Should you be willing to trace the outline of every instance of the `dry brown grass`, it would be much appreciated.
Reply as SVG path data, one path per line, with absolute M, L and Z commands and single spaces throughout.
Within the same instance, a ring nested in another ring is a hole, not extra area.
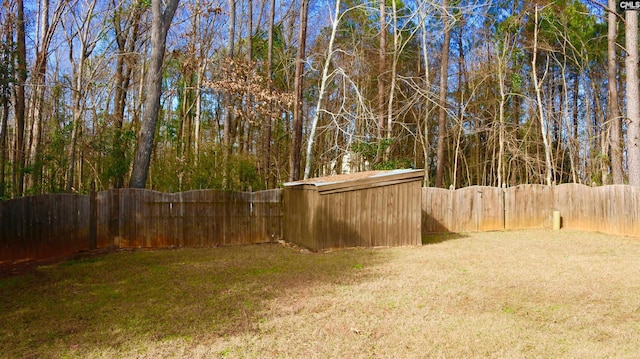
M 118 357 L 155 358 L 159 357 L 224 358 L 304 357 L 309 358 L 346 357 L 355 358 L 490 357 L 503 358 L 556 357 L 583 358 L 636 357 L 640 351 L 640 239 L 590 233 L 538 231 L 480 233 L 428 238 L 432 244 L 417 248 L 357 249 L 306 255 L 277 245 L 114 254 L 99 260 L 42 268 L 30 275 L 0 280 L 0 355 L 103 358 Z M 57 310 L 56 300 L 74 300 L 78 307 L 97 300 L 82 311 L 90 324 L 78 319 L 73 305 L 68 305 L 69 313 L 54 318 L 39 300 L 48 297 L 49 310 Z M 59 320 L 67 329 L 48 338 L 45 332 L 53 330 L 51 320 Z M 24 301 L 39 295 L 31 304 L 7 299 L 8 294 Z M 63 290 L 64 284 L 78 292 L 74 297 Z M 159 280 L 171 285 L 147 284 Z M 49 328 L 36 331 L 32 326 Z M 104 269 L 109 274 L 95 274 Z

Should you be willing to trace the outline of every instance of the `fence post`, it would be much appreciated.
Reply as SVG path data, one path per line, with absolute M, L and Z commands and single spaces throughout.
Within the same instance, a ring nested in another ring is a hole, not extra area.
M 90 192 L 90 205 L 89 236 L 89 249 L 93 250 L 97 249 L 97 194 L 95 188 L 95 184 L 92 184 Z
M 556 210 L 554 210 L 553 213 L 553 230 L 560 230 L 561 228 L 561 218 L 560 211 Z

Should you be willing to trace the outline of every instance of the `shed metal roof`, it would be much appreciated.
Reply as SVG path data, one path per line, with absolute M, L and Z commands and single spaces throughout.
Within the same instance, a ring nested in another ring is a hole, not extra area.
M 422 180 L 425 171 L 421 169 L 398 169 L 396 170 L 387 170 L 369 171 L 347 174 L 313 178 L 305 180 L 284 183 L 285 188 L 302 189 L 314 189 L 321 193 L 325 194 L 353 190 L 397 184 L 406 182 Z

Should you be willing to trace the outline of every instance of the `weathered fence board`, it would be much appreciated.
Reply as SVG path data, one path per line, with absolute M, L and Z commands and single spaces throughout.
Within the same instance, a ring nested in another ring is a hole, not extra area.
M 551 187 L 542 185 L 521 185 L 501 190 L 489 187 L 470 187 L 451 191 L 437 188 L 423 188 L 422 199 L 422 215 L 423 233 L 479 231 L 499 229 L 551 228 L 553 211 L 560 211 L 562 228 L 625 235 L 640 236 L 640 187 L 617 185 L 590 187 L 579 184 L 563 184 Z M 503 215 L 502 225 L 499 216 Z M 499 201 L 503 201 L 502 208 Z
M 39 259 L 51 257 L 62 256 L 89 249 L 90 207 L 90 200 L 88 196 L 68 194 L 49 194 L 45 195 L 33 196 L 0 202 L 0 261 L 12 261 L 30 259 Z
M 504 190 L 505 214 L 505 229 L 539 228 L 550 227 L 550 223 L 553 208 L 554 196 L 553 188 L 548 186 L 536 184 L 528 184 L 508 188 Z
M 422 218 L 422 233 L 442 233 L 451 231 L 451 202 L 451 191 L 440 188 L 423 188 L 422 193 L 421 218 Z
M 422 195 L 422 219 L 423 233 L 453 232 L 486 231 L 504 229 L 504 202 L 502 190 L 494 187 L 478 186 L 474 186 L 453 190 L 447 190 L 435 188 L 423 188 Z
M 476 186 L 472 186 L 453 191 L 452 210 L 454 217 L 451 224 L 455 232 L 473 231 L 484 231 L 504 229 L 504 206 L 501 189 L 493 187 Z
M 554 188 L 555 198 L 553 207 L 561 213 L 563 228 L 579 230 L 594 231 L 616 234 L 640 236 L 640 187 L 617 185 L 598 187 L 590 187 L 578 184 L 563 184 Z
M 268 242 L 280 237 L 282 209 L 280 190 L 265 191 L 256 193 L 203 190 L 172 194 L 131 189 L 117 191 L 118 201 L 110 200 L 114 204 L 119 203 L 119 210 L 109 212 L 117 215 L 117 234 L 111 233 L 111 237 L 118 238 L 115 246 L 123 248 L 148 247 L 188 247 L 245 244 Z M 109 222 L 115 221 L 110 217 Z
M 95 201 L 89 196 L 62 194 L 53 194 L 28 197 L 0 202 L 0 261 L 10 261 L 59 257 L 95 248 L 130 248 L 147 247 L 151 248 L 212 246 L 269 242 L 281 237 L 282 225 L 282 207 L 281 190 L 244 193 L 207 190 L 171 194 L 139 189 L 114 189 L 95 194 Z
M 600 207 L 600 203 L 594 203 L 592 199 L 596 198 L 593 188 L 577 184 L 564 184 L 554 188 L 554 210 L 560 211 L 562 222 L 562 227 L 568 229 L 576 229 L 583 228 L 586 230 L 598 230 L 598 223 L 592 223 L 596 217 L 596 207 Z

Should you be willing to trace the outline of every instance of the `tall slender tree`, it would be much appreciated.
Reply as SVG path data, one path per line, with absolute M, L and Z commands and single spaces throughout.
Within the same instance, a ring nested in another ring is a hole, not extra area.
M 271 157 L 272 126 L 274 119 L 273 112 L 274 110 L 273 101 L 269 101 L 269 115 L 264 124 L 263 145 L 263 174 L 265 177 L 265 183 L 268 189 L 272 183 Z M 268 36 L 267 53 L 267 79 L 270 94 L 274 90 L 273 79 L 273 51 L 275 16 L 275 0 L 270 0 Z
M 550 186 L 552 183 L 553 173 L 553 169 L 551 157 L 551 145 L 549 139 L 548 123 L 544 111 L 544 106 L 541 93 L 541 84 L 545 79 L 539 80 L 537 72 L 538 72 L 538 65 L 537 61 L 538 49 L 539 19 L 539 9 L 537 5 L 534 5 L 534 33 L 531 68 L 533 84 L 534 86 L 537 103 L 538 117 L 540 124 L 541 135 L 543 140 L 544 152 L 545 174 L 546 184 Z
M 233 59 L 235 51 L 235 38 L 236 16 L 236 0 L 228 0 L 229 10 L 228 36 L 227 49 L 227 55 L 229 59 Z M 232 132 L 233 112 L 234 114 L 233 105 L 231 100 L 231 96 L 227 96 L 226 103 L 227 108 L 226 117 L 223 128 L 224 132 L 224 137 L 225 151 L 227 151 L 227 158 L 226 162 L 228 163 L 228 155 L 231 150 L 232 141 L 231 136 L 232 138 L 231 130 Z
M 423 98 L 428 98 L 430 94 L 431 82 L 430 76 L 429 51 L 427 24 L 428 13 L 426 8 L 430 2 L 425 1 L 420 4 L 418 11 L 420 28 L 420 43 L 423 65 L 423 70 L 424 84 L 418 87 L 424 92 Z M 430 136 L 430 111 L 424 110 L 423 126 L 417 128 L 422 131 L 422 145 L 424 161 L 425 175 L 423 185 L 425 186 L 429 186 L 431 182 L 431 176 L 429 166 L 429 158 L 431 153 Z M 423 101 L 427 110 L 429 107 L 429 101 Z
M 296 59 L 294 86 L 293 125 L 292 137 L 290 152 L 289 171 L 289 181 L 298 181 L 301 177 L 301 164 L 303 117 L 303 91 L 305 55 L 306 51 L 308 7 L 308 0 L 301 0 L 300 14 L 299 18 L 298 49 Z
M 13 184 L 13 194 L 16 196 L 21 196 L 24 188 L 24 173 L 23 169 L 24 165 L 25 137 L 25 119 L 26 111 L 25 88 L 27 77 L 27 69 L 26 46 L 24 7 L 23 0 L 16 0 L 17 10 L 16 28 L 17 72 L 17 80 L 15 88 L 15 109 L 14 113 L 15 119 L 15 127 L 14 156 L 12 180 Z
M 378 108 L 377 109 L 378 122 L 377 135 L 379 143 L 376 156 L 375 163 L 379 163 L 383 160 L 382 145 L 382 141 L 384 137 L 384 126 L 386 110 L 386 77 L 387 67 L 386 63 L 387 51 L 387 34 L 386 11 L 386 0 L 379 0 L 380 24 L 379 44 L 378 57 L 379 61 L 378 66 L 377 93 Z
M 112 149 L 110 155 L 109 178 L 114 188 L 122 188 L 125 184 L 125 176 L 129 169 L 129 162 L 126 155 L 127 146 L 124 133 L 125 127 L 125 109 L 133 77 L 133 73 L 137 63 L 135 53 L 141 26 L 141 17 L 144 10 L 138 6 L 131 6 L 126 10 L 122 3 L 115 4 L 117 0 L 112 0 L 114 6 L 112 20 L 116 44 L 117 45 L 114 89 L 113 132 Z
M 607 15 L 608 21 L 607 44 L 608 98 L 608 112 L 610 124 L 611 167 L 613 184 L 621 184 L 624 182 L 623 163 L 622 159 L 623 155 L 622 140 L 622 119 L 620 115 L 618 100 L 617 59 L 617 45 L 616 41 L 617 37 L 617 14 L 615 13 L 616 5 L 616 0 L 608 0 L 608 11 Z
M 638 68 L 638 11 L 626 11 L 625 14 L 626 25 L 625 23 L 626 73 L 626 95 L 627 109 L 628 131 L 628 141 L 627 145 L 628 157 L 628 170 L 629 184 L 633 186 L 640 186 L 640 94 Z
M 70 59 L 75 68 L 74 75 L 73 104 L 71 128 L 71 143 L 68 150 L 68 157 L 67 182 L 66 191 L 71 192 L 77 190 L 74 188 L 76 173 L 76 163 L 77 145 L 82 129 L 81 123 L 85 109 L 84 103 L 87 90 L 87 85 L 85 81 L 85 76 L 87 61 L 94 49 L 99 37 L 90 38 L 90 35 L 95 35 L 101 33 L 91 26 L 94 19 L 94 11 L 97 1 L 93 0 L 87 4 L 87 8 L 85 13 L 81 15 L 77 15 L 72 12 L 72 21 L 77 29 L 71 30 L 76 33 L 69 40 L 69 48 L 73 49 L 74 44 L 73 39 L 77 37 L 79 48 L 79 55 L 77 59 L 73 58 L 71 50 L 70 53 Z
M 448 79 L 449 56 L 451 17 L 449 13 L 448 0 L 442 0 L 442 10 L 441 14 L 443 26 L 444 39 L 441 50 L 440 75 L 440 82 L 438 104 L 438 136 L 437 159 L 435 183 L 435 187 L 443 187 L 443 182 L 446 156 L 445 152 L 447 145 L 447 103 Z
M 0 120 L 0 200 L 5 199 L 6 185 L 5 173 L 8 156 L 8 145 L 7 140 L 8 124 L 10 108 L 9 100 L 11 95 L 13 78 L 15 75 L 13 70 L 14 64 L 13 35 L 14 19 L 7 17 L 3 19 L 0 16 L 0 21 L 4 20 L 0 37 L 4 41 L 0 45 L 0 109 L 1 113 Z M 3 11 L 7 14 L 11 13 L 10 5 L 8 1 L 3 1 L 2 6 Z
M 41 0 L 40 5 L 40 18 L 38 31 L 39 35 L 36 50 L 36 54 L 30 81 L 33 89 L 30 104 L 30 122 L 28 128 L 29 131 L 28 144 L 25 144 L 26 160 L 25 166 L 29 166 L 29 172 L 27 173 L 25 186 L 32 190 L 42 191 L 39 187 L 41 180 L 42 170 L 40 160 L 41 145 L 46 118 L 45 108 L 46 102 L 46 91 L 47 89 L 46 76 L 49 64 L 50 49 L 54 36 L 69 1 L 59 1 L 56 6 L 52 14 L 50 16 L 50 0 Z
M 146 96 L 144 107 L 144 113 L 138 137 L 138 141 L 129 186 L 133 188 L 144 188 L 147 181 L 156 128 L 160 107 L 160 99 L 162 91 L 162 71 L 166 46 L 167 34 L 180 0 L 168 0 L 163 8 L 163 0 L 152 0 L 151 49 L 149 68 L 145 82 Z
M 330 37 L 325 61 L 323 67 L 319 92 L 316 106 L 311 123 L 311 128 L 307 144 L 306 155 L 307 160 L 305 166 L 304 179 L 308 179 L 311 173 L 312 160 L 312 150 L 315 139 L 315 135 L 321 110 L 323 105 L 323 100 L 325 96 L 326 89 L 329 78 L 329 69 L 333 53 L 333 47 L 340 18 L 340 0 L 336 0 L 335 4 L 334 17 L 332 21 L 332 29 Z

